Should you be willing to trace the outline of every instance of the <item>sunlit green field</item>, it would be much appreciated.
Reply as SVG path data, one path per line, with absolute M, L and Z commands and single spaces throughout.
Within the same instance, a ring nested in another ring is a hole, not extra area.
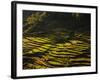
M 70 67 L 86 66 L 90 66 L 91 65 L 90 50 L 90 37 L 88 35 L 84 35 L 84 34 L 80 36 L 80 34 L 79 34 L 77 35 L 76 35 L 74 39 L 69 39 L 62 42 L 57 42 L 57 39 L 53 38 L 50 36 L 45 37 L 41 36 L 42 37 L 38 36 L 27 36 L 23 38 L 23 69 L 34 69 L 49 68 Z

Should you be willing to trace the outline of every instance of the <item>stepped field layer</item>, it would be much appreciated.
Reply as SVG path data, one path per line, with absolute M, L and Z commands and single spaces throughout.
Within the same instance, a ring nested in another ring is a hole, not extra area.
M 56 41 L 49 36 L 47 37 L 42 37 L 44 36 L 40 37 L 39 36 L 25 37 L 23 39 L 23 69 L 34 69 L 49 68 L 66 67 L 72 67 L 85 66 L 89 66 L 91 65 L 91 61 L 90 42 L 89 36 L 84 35 L 81 37 L 77 36 L 73 39 L 66 40 L 63 42 L 56 42 L 57 40 L 56 38 Z

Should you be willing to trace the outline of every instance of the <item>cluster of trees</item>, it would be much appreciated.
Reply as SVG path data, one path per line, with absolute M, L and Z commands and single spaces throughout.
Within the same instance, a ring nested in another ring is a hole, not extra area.
M 89 33 L 90 29 L 90 14 L 76 13 L 68 13 L 62 12 L 64 13 L 60 12 L 51 12 L 35 11 L 23 11 L 23 32 L 24 30 L 23 34 L 38 32 L 43 33 L 43 32 L 46 33 L 55 32 L 66 31 L 70 30 L 73 31 L 88 31 Z

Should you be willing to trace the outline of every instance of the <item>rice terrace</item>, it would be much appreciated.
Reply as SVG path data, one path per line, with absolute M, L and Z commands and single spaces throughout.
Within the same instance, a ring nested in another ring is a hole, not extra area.
M 59 12 L 54 12 L 36 11 L 32 11 L 24 10 L 23 13 L 23 51 L 23 69 L 40 69 L 51 68 L 70 67 L 76 67 L 91 66 L 91 46 L 91 31 L 90 14 L 86 13 L 77 13 Z

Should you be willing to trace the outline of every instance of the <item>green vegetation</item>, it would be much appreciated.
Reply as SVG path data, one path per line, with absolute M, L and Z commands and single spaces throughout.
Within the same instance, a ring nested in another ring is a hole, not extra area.
M 23 16 L 23 54 L 23 69 L 39 69 L 44 68 L 42 69 L 48 68 L 65 67 L 90 66 L 91 64 L 91 57 L 90 49 L 91 51 L 90 42 L 90 16 L 89 14 L 69 13 L 46 12 L 24 11 Z
M 48 37 L 48 42 L 45 37 L 43 37 L 45 38 L 41 37 L 33 38 L 35 37 L 30 37 L 30 39 L 29 41 L 27 37 L 23 39 L 23 43 L 24 47 L 23 50 L 25 51 L 23 55 L 24 56 L 28 57 L 27 58 L 31 58 L 30 60 L 31 62 L 29 63 L 27 63 L 27 62 L 27 60 L 25 57 L 26 61 L 25 59 L 26 63 L 25 61 L 23 64 L 27 64 L 27 65 L 26 65 L 24 65 L 24 69 L 33 69 L 46 68 L 61 67 L 65 67 L 80 66 L 86 66 L 90 65 L 90 59 L 89 54 L 90 56 L 90 51 L 88 52 L 86 51 L 90 48 L 90 44 L 83 41 L 75 40 L 73 40 L 75 42 L 71 42 L 73 41 L 71 40 L 70 39 L 68 43 L 67 41 L 64 43 L 58 43 L 52 44 L 52 39 Z M 27 66 L 31 63 L 32 63 L 32 67 L 28 67 L 31 65 Z M 37 59 L 33 60 L 35 56 L 35 58 Z M 51 43 L 48 43 L 49 42 Z M 26 50 L 27 49 L 29 50 Z M 39 60 L 41 61 L 38 61 Z M 41 63 L 42 62 L 44 63 Z

